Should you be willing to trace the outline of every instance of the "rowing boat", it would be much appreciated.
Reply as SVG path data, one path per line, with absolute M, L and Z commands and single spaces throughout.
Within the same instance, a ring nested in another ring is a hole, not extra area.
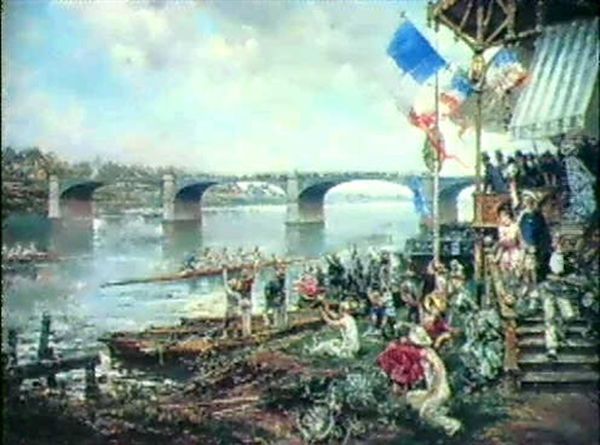
M 108 282 L 101 285 L 101 287 L 122 286 L 135 284 L 154 283 L 180 281 L 221 275 L 223 271 L 224 267 L 212 267 L 208 268 L 202 268 L 182 271 L 178 273 L 152 277 L 132 279 Z M 258 264 L 256 268 L 263 268 L 274 267 L 280 265 L 288 265 L 293 263 L 307 261 L 304 259 L 293 259 L 284 261 L 268 261 Z M 227 271 L 235 273 L 246 269 L 256 267 L 252 264 L 241 264 L 241 265 L 226 266 Z
M 214 318 L 182 320 L 181 324 L 171 327 L 151 328 L 141 332 L 117 332 L 98 339 L 107 345 L 112 356 L 124 362 L 131 364 L 176 364 L 182 359 L 192 359 L 254 345 L 258 345 L 270 340 L 299 332 L 305 330 L 319 328 L 323 323 L 323 319 L 313 311 L 303 311 L 295 313 L 290 313 L 290 323 L 286 329 L 277 330 L 265 325 L 262 316 L 253 316 L 253 335 L 248 337 L 218 338 L 223 324 L 223 320 Z

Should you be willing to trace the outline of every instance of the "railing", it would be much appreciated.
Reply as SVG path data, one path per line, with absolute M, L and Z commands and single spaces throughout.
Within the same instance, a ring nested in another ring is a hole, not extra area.
M 485 291 L 485 304 L 489 306 L 493 306 L 498 308 L 503 323 L 504 333 L 504 354 L 503 369 L 505 373 L 505 382 L 508 389 L 512 390 L 517 388 L 518 384 L 519 372 L 518 357 L 519 353 L 517 331 L 517 314 L 515 308 L 516 298 L 505 285 L 497 264 L 494 262 L 491 248 L 487 247 L 484 253 L 484 259 L 485 281 L 484 285 Z
M 95 368 L 100 362 L 98 354 L 88 354 L 64 359 L 55 357 L 53 349 L 49 346 L 51 319 L 49 315 L 45 314 L 42 318 L 42 326 L 39 343 L 37 361 L 19 364 L 17 351 L 18 345 L 18 334 L 13 328 L 8 331 L 8 354 L 5 365 L 5 374 L 8 396 L 15 397 L 19 392 L 21 384 L 25 380 L 46 377 L 48 387 L 53 388 L 57 386 L 56 374 L 77 369 L 85 369 L 85 394 L 87 398 L 94 398 L 97 394 L 98 390 L 95 372 Z

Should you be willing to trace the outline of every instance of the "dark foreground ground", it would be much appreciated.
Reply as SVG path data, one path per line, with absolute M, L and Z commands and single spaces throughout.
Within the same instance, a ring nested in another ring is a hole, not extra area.
M 3 443 L 7 445 L 128 445 L 297 444 L 307 443 L 297 429 L 298 413 L 314 395 L 318 386 L 374 366 L 374 359 L 385 344 L 374 341 L 365 344 L 363 355 L 352 361 L 317 359 L 303 355 L 303 346 L 317 335 L 329 335 L 325 332 L 313 332 L 298 335 L 270 344 L 258 351 L 239 351 L 229 357 L 222 357 L 179 389 L 150 394 L 135 388 L 101 395 L 95 402 L 73 402 L 42 389 L 19 400 L 5 401 L 3 417 Z M 408 410 L 388 413 L 386 422 L 378 409 L 390 392 L 387 386 L 373 389 L 380 392 L 370 407 L 368 403 L 356 408 L 357 416 L 366 419 L 360 432 L 337 435 L 321 443 L 341 444 L 462 445 L 594 445 L 600 443 L 599 418 L 597 394 L 556 394 L 504 393 L 499 385 L 493 385 L 472 394 L 454 396 L 452 414 L 463 422 L 464 430 L 451 440 L 424 426 Z M 336 418 L 341 423 L 354 415 L 354 407 L 350 405 L 340 410 Z

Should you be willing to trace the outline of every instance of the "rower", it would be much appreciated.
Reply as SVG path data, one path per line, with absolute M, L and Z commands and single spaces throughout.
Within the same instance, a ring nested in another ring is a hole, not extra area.
M 255 246 L 253 251 L 251 255 L 253 260 L 255 261 L 259 261 L 263 259 L 263 255 L 261 251 L 260 250 L 259 246 Z
M 230 255 L 227 247 L 224 247 L 222 250 L 222 252 L 221 257 L 223 261 L 227 261 L 230 259 Z
M 183 270 L 194 270 L 196 266 L 196 257 L 194 254 L 190 254 L 186 259 L 184 263 L 184 267 Z

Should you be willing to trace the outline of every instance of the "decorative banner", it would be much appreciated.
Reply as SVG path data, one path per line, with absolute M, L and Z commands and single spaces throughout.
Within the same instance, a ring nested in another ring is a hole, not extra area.
M 453 74 L 449 84 L 440 94 L 440 104 L 443 104 L 445 109 L 443 113 L 448 116 L 456 115 L 459 111 L 462 104 L 475 92 L 474 87 L 464 70 L 456 69 Z
M 402 80 L 404 92 L 411 92 L 410 105 L 407 112 L 397 107 L 406 114 L 410 123 L 425 132 L 428 138 L 429 146 L 436 150 L 440 161 L 440 167 L 446 159 L 455 159 L 464 166 L 462 162 L 455 157 L 447 154 L 435 110 L 436 99 L 439 99 L 440 111 L 443 115 L 450 115 L 458 113 L 459 107 L 474 90 L 464 72 L 455 69 L 450 70 L 449 65 L 410 21 L 406 20 L 400 26 L 394 35 L 387 50 L 388 54 L 404 74 L 409 74 L 412 85 L 407 84 L 406 75 Z M 422 85 L 427 81 L 440 72 L 441 69 L 444 75 L 451 74 L 450 82 L 443 90 L 441 98 L 436 98 L 436 93 L 431 85 Z M 434 168 L 427 166 L 430 170 Z
M 427 40 L 410 21 L 406 20 L 399 27 L 395 33 L 387 49 L 387 54 L 394 60 L 401 71 L 410 75 L 418 84 L 422 84 L 434 75 L 441 69 L 448 64 L 431 45 Z
M 423 151 L 422 149 L 424 163 L 429 171 L 433 173 L 435 168 L 435 159 L 436 153 L 429 139 L 430 138 L 426 138 L 423 145 Z M 441 162 L 438 165 L 438 172 L 441 168 Z
M 495 55 L 492 61 L 486 77 L 486 83 L 488 87 L 498 95 L 502 95 L 507 91 L 525 82 L 528 76 L 528 73 L 519 60 L 517 54 L 514 50 L 503 48 Z

